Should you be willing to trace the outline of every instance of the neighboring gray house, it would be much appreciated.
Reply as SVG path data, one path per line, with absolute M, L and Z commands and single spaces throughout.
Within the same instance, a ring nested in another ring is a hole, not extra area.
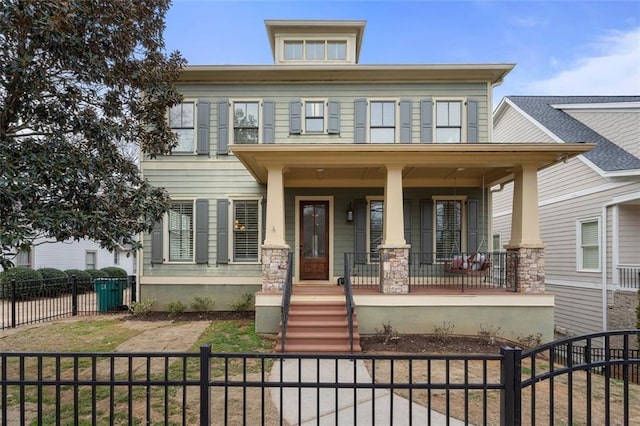
M 595 149 L 538 173 L 540 233 L 545 245 L 546 290 L 554 294 L 556 302 L 555 317 L 556 331 L 561 334 L 595 332 L 608 329 L 635 328 L 635 310 L 640 274 L 640 96 L 507 96 L 493 114 L 493 142 L 551 142 L 561 144 L 582 141 L 596 143 Z M 510 237 L 512 183 L 493 190 L 493 238 L 497 247 L 506 243 Z
M 179 299 L 188 306 L 197 295 L 215 298 L 215 309 L 226 310 L 246 292 L 255 294 L 256 327 L 259 332 L 277 332 L 287 267 L 291 265 L 294 291 L 312 288 L 336 289 L 336 283 L 349 272 L 353 280 L 359 331 L 372 334 L 389 320 L 399 333 L 430 332 L 444 321 L 454 323 L 456 333 L 476 334 L 482 324 L 503 328 L 507 338 L 540 333 L 546 341 L 553 337 L 553 296 L 544 292 L 540 259 L 544 255 L 537 227 L 537 170 L 592 149 L 586 144 L 495 144 L 491 138 L 493 87 L 501 83 L 514 64 L 411 64 L 362 65 L 359 61 L 365 26 L 364 21 L 265 21 L 274 65 L 187 65 L 176 83 L 185 100 L 170 111 L 167 118 L 181 139 L 171 155 L 141 159 L 141 170 L 150 183 L 166 188 L 172 199 L 170 210 L 150 235 L 143 235 L 143 253 L 139 259 L 140 300 L 156 299 L 155 310 Z M 492 275 L 497 258 L 491 258 L 489 187 L 514 179 L 518 195 L 511 226 L 515 230 L 509 250 L 520 273 Z M 308 302 L 323 300 L 321 295 L 306 295 Z

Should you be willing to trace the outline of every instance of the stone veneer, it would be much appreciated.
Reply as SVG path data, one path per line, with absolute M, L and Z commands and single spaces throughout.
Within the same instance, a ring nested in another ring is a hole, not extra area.
M 380 246 L 379 249 L 381 266 L 380 273 L 381 275 L 380 280 L 381 290 L 383 294 L 407 294 L 409 291 L 409 267 L 408 262 L 410 245 L 399 247 L 388 247 Z
M 513 283 L 517 279 L 519 283 L 518 288 L 518 292 L 528 294 L 541 294 L 545 293 L 545 270 L 544 247 L 507 247 L 508 281 Z M 515 264 L 517 260 L 517 269 Z M 515 274 L 517 270 L 517 278 Z
M 283 246 L 262 246 L 262 292 L 282 292 L 286 278 L 288 262 L 288 257 L 290 249 L 289 245 Z
M 623 330 L 636 329 L 637 317 L 636 309 L 638 306 L 638 293 L 634 291 L 616 290 L 609 301 L 607 320 L 607 330 Z M 623 348 L 623 338 L 620 336 L 610 338 L 612 347 Z M 634 349 L 638 349 L 638 339 L 633 335 L 629 340 L 630 348 Z

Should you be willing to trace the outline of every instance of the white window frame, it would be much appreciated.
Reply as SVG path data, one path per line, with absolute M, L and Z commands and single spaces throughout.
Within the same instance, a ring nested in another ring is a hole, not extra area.
M 251 98 L 239 98 L 237 99 L 229 99 L 229 121 L 228 125 L 229 137 L 229 144 L 235 144 L 234 119 L 234 107 L 235 103 L 258 103 L 258 140 L 256 144 L 263 144 L 263 99 Z M 256 145 L 252 144 L 242 143 L 239 145 Z
M 351 44 L 355 42 L 353 36 L 294 36 L 290 36 L 280 37 L 280 62 L 292 64 L 293 63 L 313 63 L 317 64 L 321 63 L 334 64 L 341 64 L 354 62 L 353 58 L 351 58 Z M 306 50 L 306 46 L 309 41 L 315 43 L 324 42 L 324 59 L 307 59 Z M 328 59 L 328 42 L 345 42 L 345 59 Z M 302 59 L 285 59 L 285 45 L 292 42 L 302 42 Z
M 178 149 L 180 145 L 179 144 L 172 150 L 171 154 L 180 154 L 184 155 L 195 154 L 197 147 L 197 130 L 198 122 L 197 124 L 198 108 L 198 100 L 194 98 L 185 98 L 178 104 L 193 103 L 194 107 L 193 112 L 193 131 L 192 150 L 182 150 Z M 167 110 L 167 120 L 170 125 L 170 110 Z M 173 129 L 173 127 L 170 128 Z
M 400 129 L 399 130 L 400 110 L 400 98 L 373 98 L 367 100 L 366 128 L 367 133 L 366 135 L 367 143 L 372 144 L 399 143 Z M 394 102 L 394 142 L 371 142 L 371 123 L 372 103 L 377 102 Z
M 433 99 L 432 118 L 432 139 L 434 143 L 443 144 L 450 144 L 467 143 L 467 97 L 438 97 Z M 437 108 L 438 102 L 460 102 L 461 108 L 461 117 L 460 142 L 441 142 L 437 140 L 437 131 L 438 127 L 437 122 Z
M 32 245 L 31 250 L 27 251 L 18 250 L 14 259 L 14 262 L 15 266 L 21 266 L 31 268 L 33 267 L 33 256 L 34 248 Z M 27 263 L 21 262 L 19 262 L 20 256 L 25 256 L 27 260 Z
M 85 270 L 93 269 L 94 270 L 98 269 L 98 258 L 97 251 L 95 250 L 85 250 Z M 93 268 L 89 268 L 89 264 L 88 259 L 89 255 L 92 255 L 94 261 Z
M 228 236 L 229 234 L 228 242 L 229 264 L 245 264 L 243 265 L 257 264 L 261 264 L 261 246 L 263 239 L 263 201 L 263 197 L 257 196 L 246 196 L 238 195 L 229 197 L 229 206 L 228 215 L 229 221 Z M 234 242 L 234 204 L 239 201 L 258 201 L 258 221 L 257 260 L 253 261 L 235 261 Z
M 169 221 L 169 212 L 164 214 L 163 227 L 163 247 L 164 259 L 167 259 L 162 263 L 169 264 L 195 264 L 195 240 L 196 228 L 195 230 L 196 218 L 195 197 L 187 197 L 183 198 L 172 198 L 169 203 L 183 203 L 192 202 L 192 211 L 193 211 L 191 239 L 192 241 L 192 258 L 189 260 L 170 260 L 170 244 Z
M 328 99 L 311 98 L 301 99 L 302 119 L 302 134 L 317 135 L 327 134 L 328 106 Z M 308 131 L 306 127 L 307 114 L 306 113 L 306 104 L 309 103 L 323 103 L 323 127 L 322 131 Z
M 458 251 L 463 253 L 467 252 L 467 214 L 466 209 L 467 195 L 450 195 L 444 196 L 432 196 L 433 204 L 433 222 L 432 226 L 433 232 L 433 248 L 434 256 L 438 262 L 444 261 L 447 258 L 441 259 L 437 259 L 437 201 L 461 201 L 461 243 Z
M 377 249 L 377 247 L 372 247 L 370 238 L 371 232 L 371 202 L 374 201 L 384 202 L 384 196 L 366 196 L 365 198 L 367 202 L 366 219 L 366 237 L 367 259 L 367 263 L 379 263 L 379 259 L 375 258 L 372 260 L 370 254 L 375 252 Z M 383 217 L 382 234 L 384 238 L 384 213 Z M 383 213 L 384 211 L 384 203 L 383 205 Z
M 114 249 L 113 254 L 114 252 L 113 263 L 114 265 L 118 265 L 120 264 L 120 260 L 119 251 L 116 249 Z
M 601 257 L 602 249 L 600 217 L 592 217 L 576 220 L 576 272 L 601 272 Z M 593 223 L 596 222 L 597 232 L 597 244 L 596 244 L 598 251 L 598 268 L 586 268 L 584 265 L 584 258 L 582 236 L 582 228 L 585 223 Z
M 501 233 L 497 232 L 492 234 L 492 245 L 493 245 L 492 249 L 493 251 L 502 252 L 502 237 Z M 496 238 L 497 236 L 498 243 L 496 248 L 496 245 L 494 243 L 494 241 Z

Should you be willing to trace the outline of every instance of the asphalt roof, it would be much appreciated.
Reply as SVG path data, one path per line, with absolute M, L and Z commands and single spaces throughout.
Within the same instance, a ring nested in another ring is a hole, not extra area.
M 565 142 L 570 143 L 580 142 L 595 143 L 596 147 L 583 155 L 603 171 L 616 171 L 634 169 L 640 169 L 640 158 L 636 157 L 562 110 L 556 109 L 551 105 L 567 104 L 609 103 L 630 102 L 640 102 L 640 96 L 506 96 L 509 100 L 542 125 Z

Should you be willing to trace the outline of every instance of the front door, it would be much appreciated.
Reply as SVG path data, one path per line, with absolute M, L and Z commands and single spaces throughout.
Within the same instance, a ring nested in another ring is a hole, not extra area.
M 329 201 L 300 201 L 300 280 L 329 280 Z

